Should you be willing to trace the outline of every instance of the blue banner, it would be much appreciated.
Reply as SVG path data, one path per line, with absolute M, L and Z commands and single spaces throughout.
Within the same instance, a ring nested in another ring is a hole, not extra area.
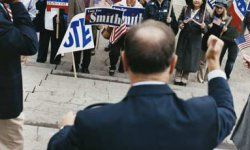
M 143 20 L 143 16 L 145 9 L 143 8 L 137 8 L 129 7 L 117 6 L 113 6 L 113 8 L 119 10 L 124 11 L 123 18 L 123 20 L 127 26 L 131 26 L 135 25 L 139 23 Z
M 103 25 L 116 26 L 120 26 L 122 22 L 123 14 L 124 12 L 120 10 L 109 8 L 86 8 L 85 11 L 85 25 Z

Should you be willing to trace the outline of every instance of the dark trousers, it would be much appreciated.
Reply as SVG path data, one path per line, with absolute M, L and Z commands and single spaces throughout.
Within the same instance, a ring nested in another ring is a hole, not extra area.
M 110 50 L 109 54 L 110 62 L 110 67 L 111 65 L 110 69 L 115 70 L 116 70 L 116 64 L 118 63 L 120 56 L 120 51 L 123 49 L 124 45 L 124 39 L 123 37 L 121 38 L 115 43 L 110 45 Z M 124 72 L 122 60 L 120 58 L 119 72 Z
M 74 56 L 76 68 L 77 72 L 78 71 L 80 64 L 81 66 L 81 68 L 84 69 L 88 69 L 89 66 L 91 61 L 91 55 L 92 57 L 91 51 L 95 49 L 87 49 L 89 50 L 78 51 L 74 52 Z M 92 27 L 93 36 L 94 40 L 94 45 L 96 45 L 96 39 L 97 31 L 96 27 Z M 81 55 L 83 55 L 82 60 L 81 59 Z
M 228 50 L 228 57 L 226 62 L 225 71 L 226 75 L 229 80 L 230 76 L 230 75 L 233 69 L 234 64 L 236 60 L 238 53 L 239 50 L 235 42 L 225 41 L 224 42 L 224 46 L 221 53 L 220 59 L 220 63 L 221 65 L 224 56 L 227 50 Z
M 50 63 L 53 64 L 59 64 L 61 60 L 61 55 L 59 55 L 56 57 L 55 57 L 57 53 L 61 42 L 63 37 L 58 37 L 60 38 L 56 39 L 56 31 L 52 31 L 44 29 L 43 28 L 40 32 L 39 47 L 38 53 L 37 62 L 46 62 L 47 58 L 48 50 L 50 40 L 51 38 L 51 46 Z
M 80 62 L 81 64 L 82 70 L 83 69 L 88 69 L 89 66 L 91 61 L 91 50 L 93 49 L 87 49 L 89 50 L 78 51 L 74 52 L 75 63 L 76 65 L 76 70 L 78 70 L 80 65 Z M 82 63 L 81 63 L 81 54 L 83 54 Z

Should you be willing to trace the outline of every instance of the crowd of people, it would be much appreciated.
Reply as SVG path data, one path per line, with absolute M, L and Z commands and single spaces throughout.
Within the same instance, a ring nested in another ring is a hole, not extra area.
M 135 0 L 122 0 L 114 3 L 114 5 L 138 8 L 145 8 L 144 20 L 153 19 L 162 22 L 171 27 L 176 36 L 180 30 L 176 50 L 178 59 L 174 81 L 174 84 L 179 85 L 184 85 L 188 84 L 189 74 L 197 72 L 197 80 L 202 83 L 207 80 L 207 72 L 206 63 L 204 59 L 207 47 L 206 43 L 210 35 L 214 35 L 222 39 L 225 43 L 220 59 L 221 64 L 226 51 L 228 52 L 228 56 L 225 67 L 225 71 L 228 79 L 229 79 L 236 59 L 239 51 L 234 39 L 244 33 L 239 33 L 234 27 L 230 26 L 231 16 L 227 10 L 233 1 L 225 0 L 216 0 L 214 8 L 211 14 L 206 10 L 206 0 L 197 0 L 187 1 L 187 6 L 184 6 L 179 17 L 177 18 L 174 11 L 170 6 L 171 5 L 169 0 L 153 0 L 148 2 L 144 0 L 139 1 Z M 38 12 L 37 16 L 34 21 L 36 28 L 40 33 L 39 48 L 37 62 L 43 63 L 46 62 L 49 42 L 51 39 L 51 49 L 50 64 L 60 64 L 61 56 L 56 56 L 59 47 L 67 27 L 74 15 L 84 12 L 86 8 L 95 6 L 93 0 L 86 1 L 80 0 L 69 0 L 69 6 L 67 14 L 61 9 L 53 9 L 50 11 L 46 11 L 46 0 L 39 0 L 36 4 Z M 120 54 L 124 47 L 124 38 L 126 34 L 123 34 L 116 42 L 108 44 L 105 50 L 109 52 L 110 67 L 109 68 L 109 75 L 113 76 L 116 72 L 118 61 L 119 63 L 118 71 L 122 73 L 124 72 L 122 60 L 120 58 Z M 76 71 L 84 73 L 90 73 L 89 66 L 91 62 L 91 58 L 95 53 L 95 48 L 82 51 L 74 52 Z M 97 30 L 102 30 L 103 36 L 109 40 L 113 27 L 108 27 L 92 26 L 95 44 L 96 44 L 97 34 Z M 244 25 L 249 28 L 250 24 L 250 17 L 248 12 L 245 18 Z M 60 19 L 59 26 L 55 26 L 57 25 L 57 15 L 60 14 L 59 21 Z M 58 36 L 55 29 L 59 27 L 59 34 Z M 72 65 L 71 71 L 73 71 L 73 67 Z M 169 16 L 169 11 L 171 12 Z
M 194 0 L 183 8 L 178 21 L 173 10 L 168 14 L 171 5 L 169 0 L 153 0 L 148 2 L 132 0 L 123 0 L 115 5 L 141 8 L 145 7 L 144 21 L 128 30 L 126 34 L 115 43 L 108 46 L 111 66 L 109 73 L 113 76 L 120 56 L 120 71 L 127 72 L 131 85 L 128 93 L 121 102 L 98 107 L 90 107 L 75 114 L 71 112 L 64 117 L 60 125 L 60 131 L 51 138 L 48 145 L 49 150 L 99 149 L 104 150 L 137 150 L 194 149 L 211 150 L 217 146 L 229 135 L 235 124 L 236 120 L 233 103 L 233 98 L 227 80 L 229 79 L 239 50 L 234 40 L 239 34 L 234 27 L 228 26 L 230 15 L 226 12 L 229 5 L 227 0 L 216 0 L 213 14 L 209 15 L 205 9 L 205 0 Z M 25 2 L 18 0 L 0 0 L 0 136 L 0 150 L 23 150 L 23 137 L 22 133 L 23 123 L 23 99 L 21 65 L 21 56 L 35 55 L 38 50 L 37 62 L 44 63 L 47 58 L 49 41 L 51 40 L 51 48 L 50 64 L 60 64 L 61 56 L 55 56 L 64 35 L 68 24 L 74 15 L 84 12 L 84 8 L 93 6 L 93 1 L 69 0 L 69 8 L 67 13 L 63 10 L 53 8 L 49 12 L 46 8 L 46 1 L 40 0 L 36 3 L 36 7 L 39 11 L 35 18 L 32 14 L 34 1 Z M 168 84 L 171 76 L 176 68 L 174 83 L 178 85 L 187 85 L 189 73 L 198 71 L 198 77 L 200 82 L 208 79 L 208 95 L 203 97 L 195 97 L 186 101 L 178 97 Z M 89 73 L 88 69 L 94 49 L 74 53 L 78 71 Z M 224 73 L 220 68 L 221 61 L 226 51 L 228 51 L 228 57 Z M 245 65 L 250 69 L 250 56 L 243 55 Z M 247 28 L 250 28 L 250 18 L 248 13 L 244 21 Z M 176 42 L 175 37 L 180 29 L 176 52 L 175 51 Z M 36 31 L 40 32 L 38 43 Z M 92 27 L 95 33 L 98 27 Z M 81 53 L 84 53 L 81 64 Z M 208 67 L 203 67 L 206 62 Z

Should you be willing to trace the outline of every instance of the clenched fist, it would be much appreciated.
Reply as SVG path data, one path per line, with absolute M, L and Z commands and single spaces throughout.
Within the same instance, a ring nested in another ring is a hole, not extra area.
M 66 126 L 67 125 L 72 126 L 70 125 L 74 125 L 74 123 L 76 115 L 74 112 L 71 111 L 69 112 L 65 115 L 63 116 L 62 120 L 58 123 L 58 127 L 60 128 Z
M 220 69 L 220 64 L 219 60 L 222 49 L 224 45 L 224 42 L 215 36 L 213 35 L 211 35 L 208 40 L 208 49 L 206 54 L 206 58 L 208 63 L 208 71 L 210 72 L 217 69 Z

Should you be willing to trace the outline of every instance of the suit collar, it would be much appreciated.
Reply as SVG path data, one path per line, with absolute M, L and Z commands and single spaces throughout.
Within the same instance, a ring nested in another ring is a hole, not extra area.
M 150 95 L 167 94 L 171 94 L 175 93 L 173 91 L 168 85 L 164 84 L 165 85 L 143 85 L 135 86 L 131 87 L 127 94 L 127 97 L 134 96 L 139 96 Z

